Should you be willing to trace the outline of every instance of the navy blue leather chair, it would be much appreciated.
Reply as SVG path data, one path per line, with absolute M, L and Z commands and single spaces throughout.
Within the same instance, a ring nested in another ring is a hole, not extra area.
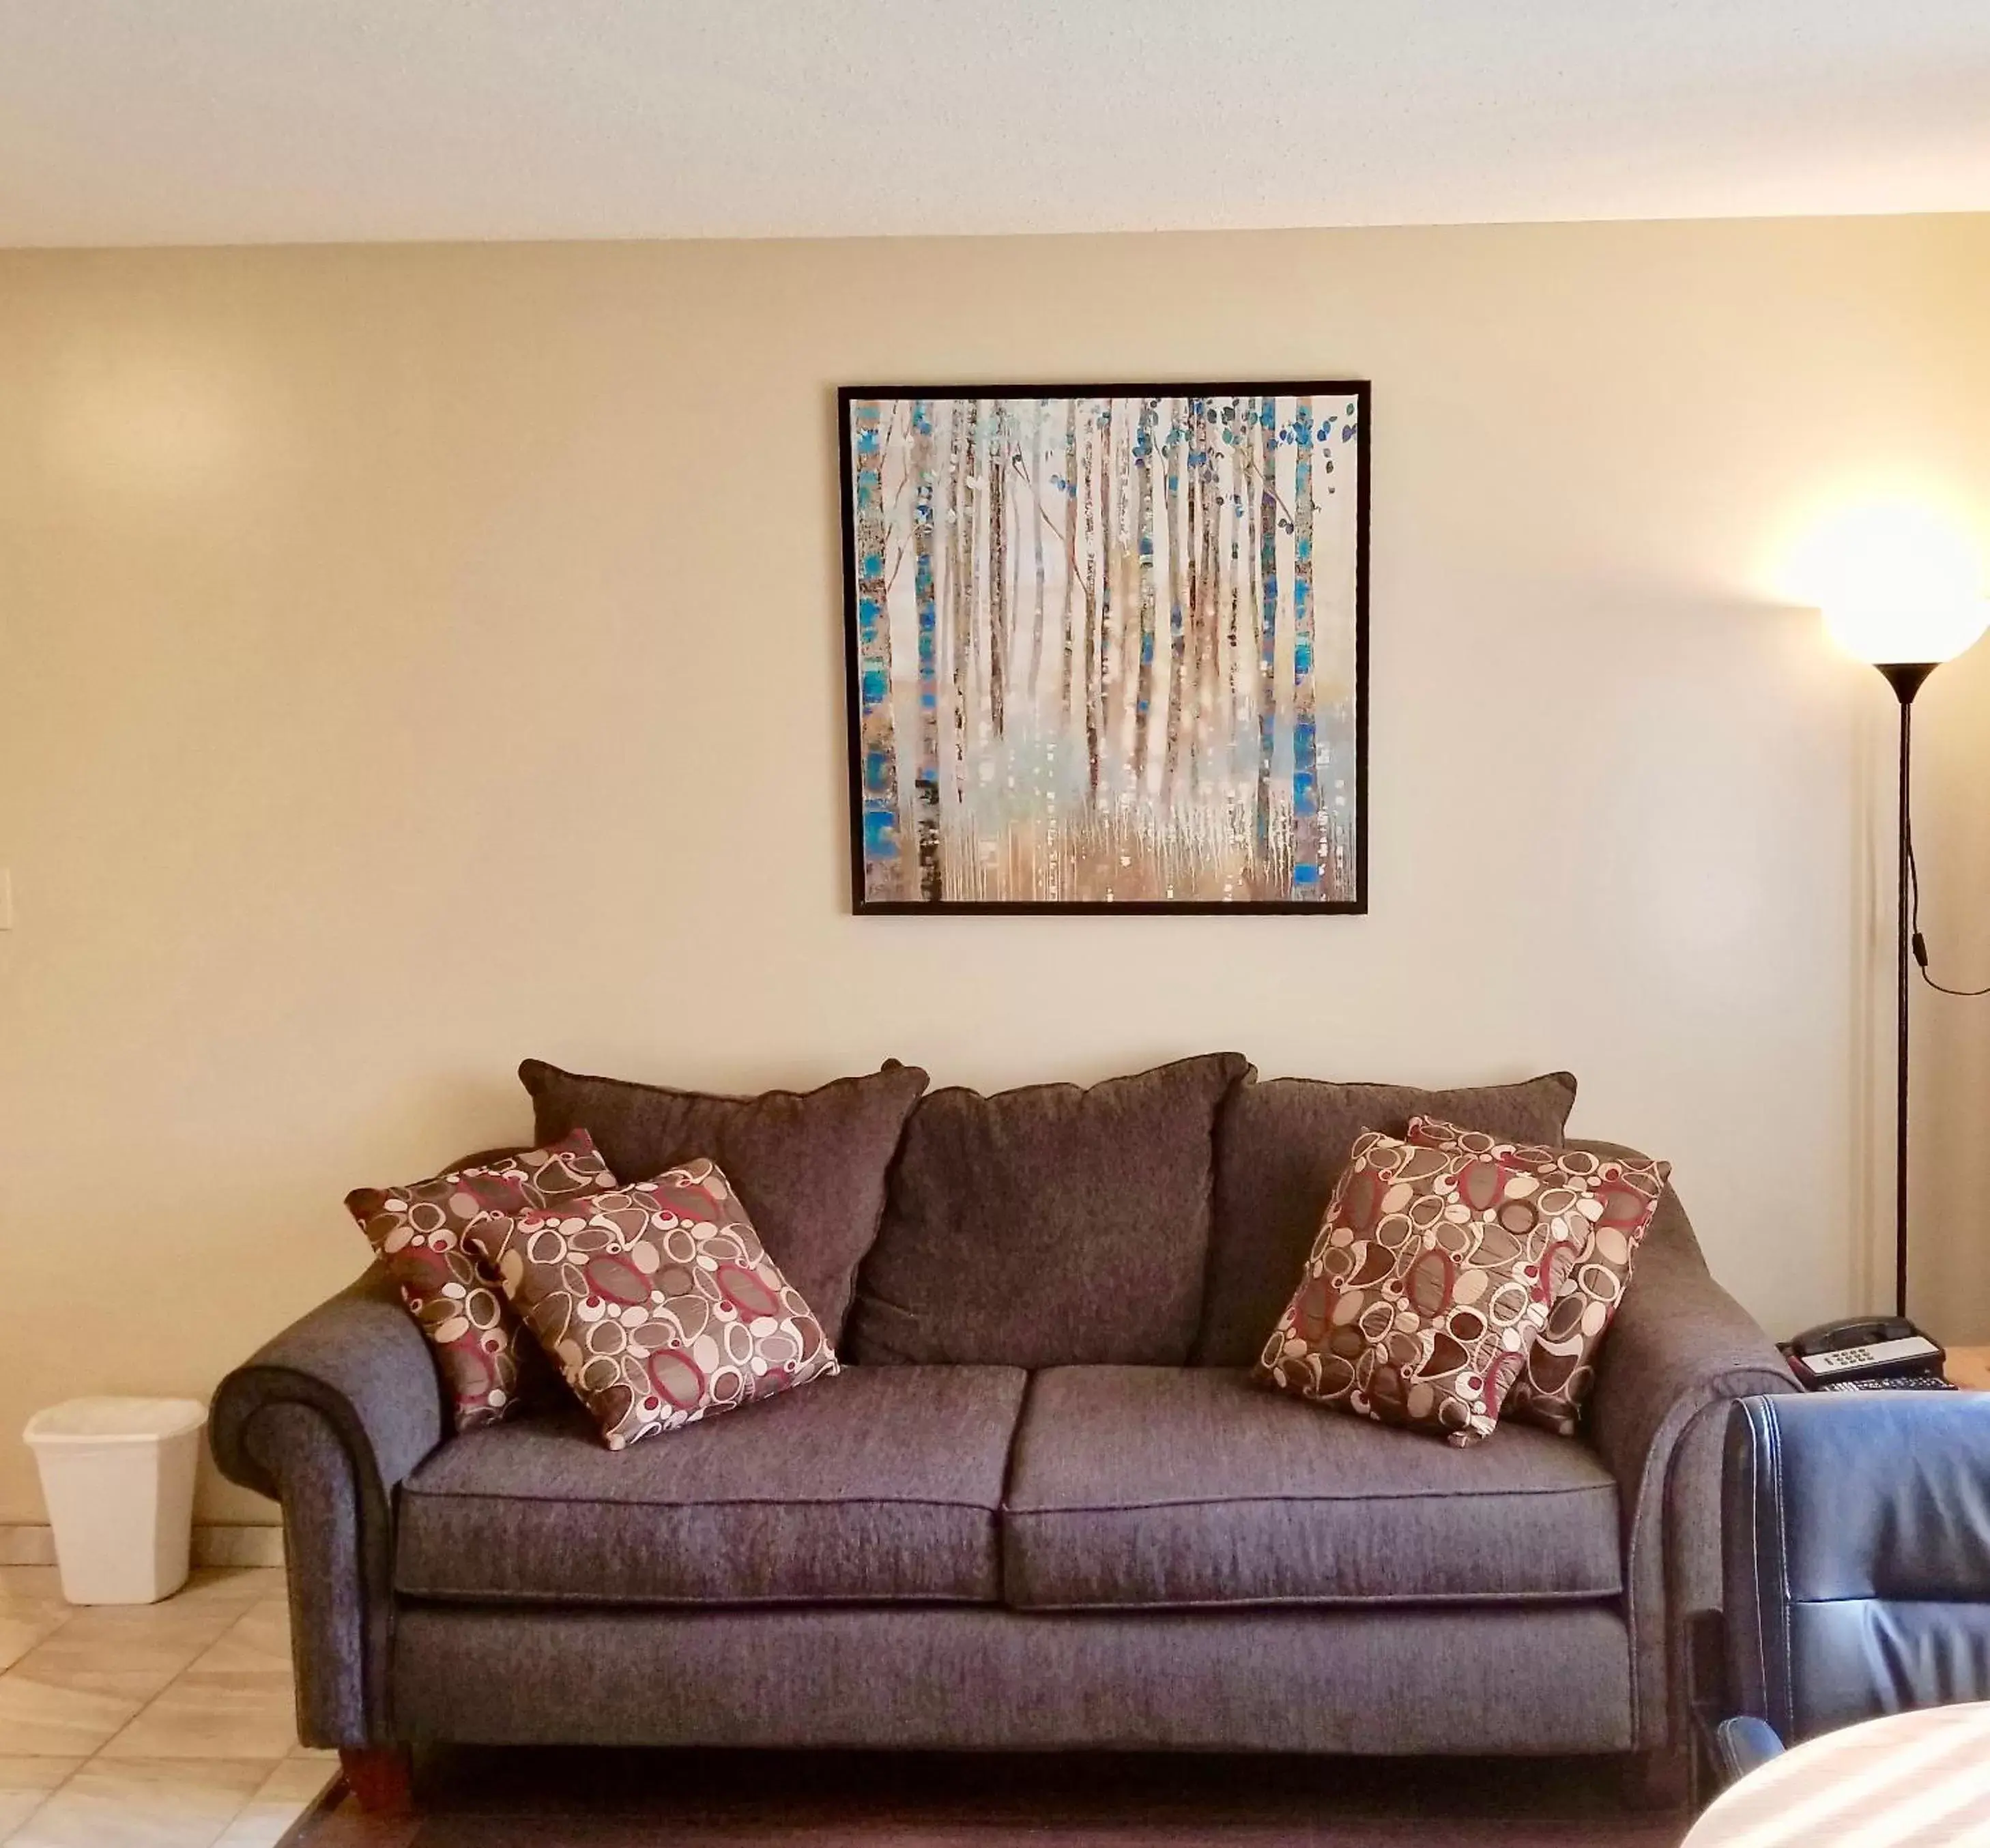
M 1764 1722 L 1786 1744 L 1882 1714 L 1990 1697 L 1990 1394 L 1893 1392 L 1751 1398 L 1737 1401 L 1729 1417 L 1723 1473 L 1724 1680 L 1727 1713 Z M 1716 1757 L 1730 1773 L 1774 1751 L 1760 1729 L 1730 1724 L 1718 1730 Z

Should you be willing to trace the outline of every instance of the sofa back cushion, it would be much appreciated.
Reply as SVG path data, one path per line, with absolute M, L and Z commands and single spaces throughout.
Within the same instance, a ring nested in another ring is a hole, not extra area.
M 1296 1287 L 1336 1184 L 1358 1134 L 1366 1129 L 1402 1137 L 1414 1115 L 1436 1117 L 1513 1140 L 1559 1147 L 1577 1089 L 1574 1076 L 1559 1072 L 1516 1084 L 1448 1089 L 1285 1079 L 1238 1085 L 1219 1113 L 1215 1141 L 1215 1210 L 1203 1313 L 1194 1358 L 1202 1364 L 1241 1367 L 1255 1363 Z
M 831 1346 L 839 1344 L 858 1265 L 877 1235 L 885 1201 L 887 1173 L 908 1117 L 929 1081 L 924 1070 L 892 1062 L 875 1074 L 841 1079 L 805 1093 L 775 1090 L 748 1097 L 707 1093 L 571 1073 L 530 1058 L 518 1070 L 534 1103 L 536 1135 L 542 1143 L 585 1127 L 616 1175 L 632 1184 L 701 1159 L 716 1163 L 729 1178 L 768 1255 L 813 1310 Z
M 1035 1367 L 1073 1364 L 1182 1364 L 1196 1335 L 1210 1234 L 1214 1123 L 1222 1097 L 1249 1068 L 1241 1055 L 1194 1058 L 1092 1087 L 1042 1084 L 989 1096 L 959 1088 L 934 1092 L 914 1112 L 894 1174 L 882 1230 L 861 1271 L 845 1356 L 857 1362 L 987 1364 Z

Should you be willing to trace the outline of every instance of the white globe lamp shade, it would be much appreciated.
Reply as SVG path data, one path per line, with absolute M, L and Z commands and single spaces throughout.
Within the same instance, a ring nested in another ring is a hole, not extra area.
M 1884 604 L 1835 600 L 1827 603 L 1823 612 L 1827 630 L 1839 645 L 1855 657 L 1876 665 L 1914 663 L 1937 664 L 1949 661 L 1971 647 L 1990 623 L 1990 605 L 1978 600 L 1911 604 L 1900 600 Z
M 1825 627 L 1838 644 L 1854 657 L 1875 664 L 1945 662 L 1972 646 L 1990 623 L 1990 605 L 1983 600 L 1975 548 L 1956 531 L 1917 507 L 1884 504 L 1863 508 L 1839 524 L 1830 535 L 1829 569 L 1820 586 Z

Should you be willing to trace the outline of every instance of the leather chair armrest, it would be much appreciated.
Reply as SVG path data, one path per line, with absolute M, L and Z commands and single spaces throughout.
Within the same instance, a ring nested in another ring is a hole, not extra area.
M 1631 1627 L 1636 1733 L 1641 1748 L 1683 1748 L 1688 1737 L 1683 1629 L 1688 1613 L 1720 1605 L 1720 1505 L 1724 1418 L 1729 1401 L 1751 1394 L 1795 1391 L 1796 1384 L 1768 1337 L 1709 1273 L 1682 1204 L 1669 1187 L 1642 1248 L 1622 1307 L 1603 1345 L 1586 1419 L 1587 1435 L 1618 1481 L 1624 1520 L 1628 1618 Z M 1611 1144 L 1574 1145 L 1620 1153 Z
M 393 1490 L 436 1445 L 447 1429 L 442 1390 L 430 1347 L 379 1265 L 284 1331 L 221 1382 L 212 1405 L 209 1430 L 216 1464 L 229 1479 L 277 1498 L 283 1510 L 301 1736 L 310 1745 L 362 1747 L 391 1742 L 388 1689 L 392 1615 Z

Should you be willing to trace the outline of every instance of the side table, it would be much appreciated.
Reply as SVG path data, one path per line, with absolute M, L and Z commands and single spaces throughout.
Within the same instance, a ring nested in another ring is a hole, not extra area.
M 1990 1345 L 1948 1348 L 1945 1376 L 1954 1384 L 1964 1389 L 1990 1391 Z

